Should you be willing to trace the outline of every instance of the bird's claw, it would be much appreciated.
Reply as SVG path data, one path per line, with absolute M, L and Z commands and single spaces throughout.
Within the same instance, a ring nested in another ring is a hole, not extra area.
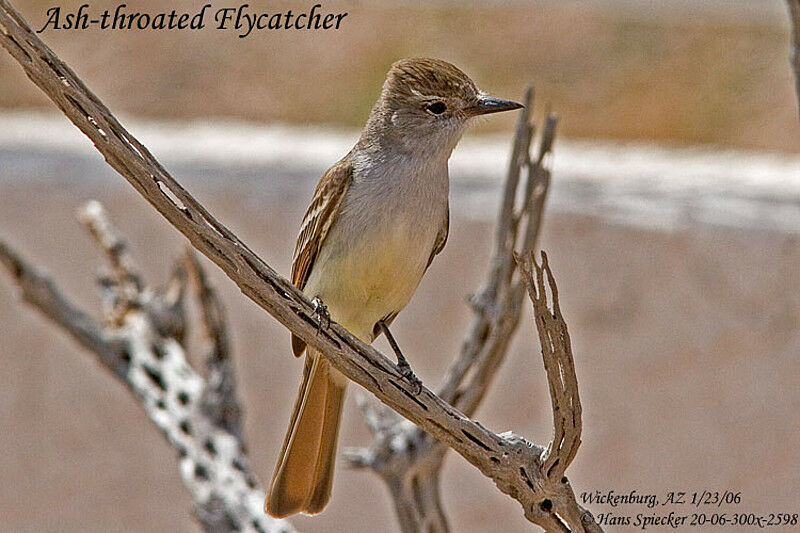
M 311 301 L 314 311 L 313 317 L 317 319 L 318 323 L 317 335 L 323 328 L 326 329 L 330 326 L 331 318 L 329 313 L 327 307 L 319 297 L 316 297 Z
M 422 382 L 415 374 L 408 363 L 401 362 L 398 366 L 401 374 L 411 385 L 413 389 L 414 394 L 417 395 L 421 393 L 422 389 Z

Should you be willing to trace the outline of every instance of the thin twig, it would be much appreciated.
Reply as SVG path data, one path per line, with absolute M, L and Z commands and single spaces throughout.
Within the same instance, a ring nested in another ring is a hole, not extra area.
M 800 118 L 800 0 L 787 0 L 789 12 L 790 21 L 792 28 L 791 63 L 795 78 L 797 99 L 798 99 L 798 115 Z
M 241 407 L 238 400 L 234 365 L 231 358 L 224 309 L 215 291 L 208 281 L 206 274 L 195 254 L 188 248 L 184 255 L 184 260 L 201 312 L 202 333 L 209 347 L 206 357 L 206 386 L 201 404 L 206 414 L 220 426 L 236 436 L 242 446 L 244 445 L 241 417 Z
M 600 527 L 593 520 L 592 516 L 575 501 L 569 482 L 564 474 L 574 458 L 581 443 L 582 413 L 570 339 L 566 323 L 560 309 L 558 289 L 545 252 L 542 252 L 542 265 L 537 264 L 533 251 L 525 256 L 516 255 L 515 260 L 521 270 L 521 277 L 534 308 L 534 318 L 539 336 L 543 361 L 549 385 L 554 426 L 554 436 L 546 450 L 542 453 L 539 466 L 546 486 L 543 490 L 550 493 L 549 503 L 540 505 L 540 524 L 548 531 L 546 524 L 558 531 L 558 523 L 567 524 L 569 531 L 600 531 Z M 546 285 L 550 290 L 552 306 L 548 305 Z
M 69 334 L 81 345 L 97 355 L 100 361 L 116 375 L 120 377 L 125 376 L 129 368 L 126 344 L 118 335 L 109 333 L 92 319 L 90 315 L 70 302 L 47 275 L 30 265 L 14 250 L 4 242 L 0 241 L 0 263 L 5 267 L 20 289 L 23 300 L 38 309 L 48 318 Z

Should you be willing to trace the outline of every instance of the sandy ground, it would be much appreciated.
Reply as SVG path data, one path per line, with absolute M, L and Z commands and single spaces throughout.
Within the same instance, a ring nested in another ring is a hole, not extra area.
M 800 292 L 800 241 L 797 236 L 702 227 L 667 234 L 628 228 L 594 218 L 548 212 L 542 243 L 551 256 L 573 340 L 585 414 L 584 443 L 569 474 L 576 490 L 657 492 L 731 489 L 742 492 L 742 504 L 725 510 L 761 513 L 799 511 L 800 389 Z M 178 473 L 174 455 L 127 392 L 72 341 L 20 301 L 12 284 L 0 279 L 0 403 L 0 514 L 6 531 L 197 531 Z M 92 281 L 101 258 L 74 219 L 74 208 L 92 197 L 101 200 L 128 237 L 136 258 L 151 280 L 162 280 L 184 241 L 130 190 L 114 180 L 103 186 L 77 183 L 4 184 L 0 192 L 0 236 L 52 273 L 68 294 L 91 311 L 98 308 Z M 228 308 L 246 418 L 246 435 L 256 470 L 268 480 L 282 438 L 302 365 L 290 355 L 287 332 L 238 292 L 214 267 L 209 268 Z M 492 226 L 454 216 L 449 244 L 396 324 L 396 333 L 419 376 L 435 385 L 458 347 L 470 316 L 463 297 L 478 285 L 486 264 Z M 528 317 L 477 419 L 495 431 L 513 429 L 542 444 L 550 437 L 547 386 Z M 308 190 L 271 197 L 240 190 L 196 186 L 194 190 L 222 220 L 281 272 L 288 272 L 292 244 Z M 518 506 L 458 456 L 449 457 L 443 477 L 444 500 L 455 532 L 530 531 Z M 299 529 L 310 532 L 397 531 L 388 494 L 374 476 L 339 468 L 331 505 L 322 517 L 294 520 Z M 368 438 L 353 398 L 358 393 L 353 386 L 344 418 L 342 445 L 364 444 Z M 652 514 L 647 508 L 592 505 L 594 513 Z

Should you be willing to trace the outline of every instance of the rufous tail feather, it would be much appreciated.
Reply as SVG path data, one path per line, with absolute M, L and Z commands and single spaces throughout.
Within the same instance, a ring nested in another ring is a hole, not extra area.
M 332 485 L 340 419 L 346 384 L 323 356 L 309 349 L 306 358 L 302 382 L 289 427 L 269 489 L 265 504 L 265 511 L 273 517 L 283 517 L 298 513 L 316 514 L 322 511 L 330 498 Z

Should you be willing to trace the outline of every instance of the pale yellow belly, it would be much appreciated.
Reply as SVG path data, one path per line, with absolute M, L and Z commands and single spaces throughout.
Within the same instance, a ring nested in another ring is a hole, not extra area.
M 366 238 L 343 251 L 342 247 L 322 249 L 303 292 L 310 297 L 319 297 L 327 306 L 333 320 L 339 322 L 365 341 L 371 341 L 374 324 L 391 313 L 399 311 L 405 307 L 416 289 L 425 271 L 436 234 L 429 232 L 421 235 L 417 228 L 413 232 L 409 228 L 395 227 L 376 236 Z

